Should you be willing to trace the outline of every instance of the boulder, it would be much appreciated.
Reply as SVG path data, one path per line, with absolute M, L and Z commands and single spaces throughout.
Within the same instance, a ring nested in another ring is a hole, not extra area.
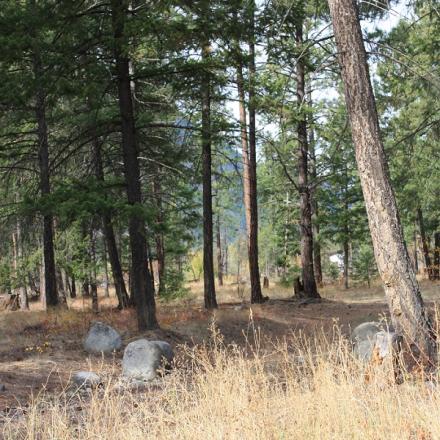
M 169 368 L 174 356 L 171 346 L 166 341 L 149 341 L 145 339 L 140 339 L 133 342 L 129 343 L 125 349 L 122 362 L 122 372 L 123 376 L 134 380 L 139 380 L 148 381 L 156 378 L 160 369 L 165 367 Z
M 384 329 L 378 322 L 367 322 L 361 324 L 354 329 L 351 336 L 354 352 L 357 357 L 364 362 L 370 362 L 375 356 L 377 360 L 382 360 L 398 349 L 400 338 L 392 329 Z
M 75 373 L 74 373 L 71 379 L 71 382 L 78 387 L 94 388 L 98 386 L 102 383 L 100 377 L 96 373 L 87 371 L 80 371 Z
M 94 322 L 90 328 L 83 344 L 84 348 L 87 352 L 97 354 L 106 353 L 110 353 L 121 348 L 122 344 L 122 340 L 120 334 L 111 326 L 102 322 Z

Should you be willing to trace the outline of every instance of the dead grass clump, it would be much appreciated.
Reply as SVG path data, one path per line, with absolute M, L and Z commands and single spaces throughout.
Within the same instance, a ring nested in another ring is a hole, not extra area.
M 149 389 L 142 391 L 128 391 L 109 381 L 104 389 L 96 390 L 88 398 L 64 392 L 55 397 L 42 394 L 33 401 L 23 416 L 3 419 L 3 437 L 8 440 L 25 439 L 118 439 L 125 440 L 148 439 L 307 439 L 429 439 L 440 438 L 440 396 L 436 389 L 423 383 L 408 383 L 398 386 L 387 379 L 388 371 L 382 368 L 375 373 L 373 380 L 365 382 L 364 367 L 352 357 L 348 342 L 336 330 L 330 338 L 320 335 L 311 340 L 298 336 L 279 342 L 269 351 L 260 349 L 258 333 L 253 342 L 244 348 L 224 344 L 220 335 L 216 332 L 208 344 L 191 348 L 183 347 L 177 366 L 171 374 L 165 376 Z

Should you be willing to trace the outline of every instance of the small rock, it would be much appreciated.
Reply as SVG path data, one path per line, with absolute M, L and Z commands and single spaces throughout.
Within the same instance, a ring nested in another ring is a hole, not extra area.
M 157 377 L 159 369 L 163 367 L 169 367 L 173 359 L 174 355 L 172 348 L 166 341 L 149 341 L 145 339 L 140 339 L 127 345 L 124 352 L 122 363 L 122 372 L 123 376 L 132 379 L 148 381 Z
M 98 386 L 102 383 L 101 380 L 100 376 L 93 372 L 85 371 L 80 371 L 75 373 L 74 373 L 71 379 L 72 383 L 78 386 L 79 387 L 93 388 Z
M 110 353 L 121 348 L 122 344 L 122 340 L 120 335 L 114 328 L 107 324 L 100 322 L 94 322 L 88 332 L 83 344 L 84 348 L 87 352 L 97 354 L 106 353 Z
M 0 384 L 0 392 L 5 392 L 7 389 L 5 385 L 4 384 Z

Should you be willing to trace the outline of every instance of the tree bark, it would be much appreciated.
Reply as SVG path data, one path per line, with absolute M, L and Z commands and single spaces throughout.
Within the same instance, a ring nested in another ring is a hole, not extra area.
M 129 228 L 133 281 L 133 291 L 132 295 L 136 304 L 138 328 L 142 330 L 157 328 L 156 309 L 154 294 L 154 288 L 147 264 L 145 226 L 143 217 L 140 212 L 142 205 L 142 198 L 138 152 L 130 79 L 125 30 L 126 18 L 129 3 L 125 0 L 111 0 L 112 21 L 114 36 L 114 52 L 116 64 L 116 73 L 118 88 L 118 96 L 121 124 L 123 158 L 128 202 L 132 208 L 129 218 Z
M 263 303 L 265 299 L 262 294 L 260 278 L 258 243 L 258 212 L 257 189 L 256 139 L 256 114 L 255 91 L 255 79 L 256 75 L 255 58 L 255 1 L 250 0 L 249 53 L 249 64 L 248 68 L 249 78 L 249 84 L 248 93 L 249 101 L 248 105 L 249 115 L 249 141 L 248 162 L 247 160 L 248 170 L 247 175 L 248 181 L 244 189 L 247 189 L 249 193 L 247 197 L 249 206 L 245 210 L 249 211 L 248 230 L 248 250 L 251 290 L 251 303 Z
M 203 241 L 204 245 L 203 258 L 204 280 L 204 304 L 206 309 L 213 309 L 218 307 L 216 297 L 214 275 L 213 252 L 213 221 L 212 198 L 212 188 L 211 169 L 212 165 L 211 150 L 211 87 L 210 74 L 207 66 L 204 66 L 201 88 L 202 102 L 202 152 L 203 174 Z M 209 40 L 205 40 L 202 45 L 202 58 L 205 63 L 209 62 L 211 49 Z
M 46 117 L 46 96 L 43 83 L 44 79 L 44 73 L 36 36 L 33 51 L 33 72 L 36 85 L 35 115 L 37 123 L 39 174 L 40 191 L 43 198 L 49 196 L 51 191 L 50 184 L 49 150 L 48 139 L 48 133 Z M 43 212 L 43 247 L 45 278 L 45 285 L 46 307 L 52 307 L 58 305 L 58 298 L 56 278 L 53 231 L 53 219 L 52 214 L 48 212 Z M 31 0 L 31 6 L 35 8 L 35 0 Z
M 330 9 L 347 105 L 359 174 L 367 212 L 377 266 L 383 282 L 393 324 L 397 332 L 403 336 L 404 344 L 403 352 L 409 367 L 414 367 L 414 359 L 428 370 L 436 360 L 436 349 L 432 325 L 425 309 L 419 287 L 404 240 L 402 228 L 398 212 L 395 196 L 390 183 L 388 167 L 382 142 L 374 96 L 370 80 L 366 54 L 363 42 L 357 7 L 354 0 L 328 0 Z
M 302 276 L 304 292 L 304 297 L 313 298 L 320 298 L 317 288 L 314 271 L 313 256 L 313 242 L 312 215 L 310 189 L 308 179 L 308 154 L 307 122 L 303 107 L 305 104 L 305 65 L 302 57 L 298 57 L 296 61 L 296 70 L 297 83 L 296 88 L 298 115 L 297 133 L 298 141 L 298 186 L 300 198 L 300 240 L 301 256 Z M 297 25 L 296 29 L 295 38 L 297 44 L 300 48 L 303 43 L 303 24 L 301 20 Z
M 426 235 L 425 229 L 422 209 L 419 207 L 417 210 L 417 216 L 418 220 L 421 239 L 426 273 L 428 274 L 428 277 L 431 281 L 433 278 L 432 263 L 430 253 L 428 241 Z

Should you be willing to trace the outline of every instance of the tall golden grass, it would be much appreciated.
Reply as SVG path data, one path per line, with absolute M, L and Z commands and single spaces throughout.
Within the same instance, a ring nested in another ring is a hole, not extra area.
M 66 390 L 56 396 L 42 394 L 36 397 L 21 417 L 6 416 L 3 420 L 3 438 L 7 440 L 29 439 L 44 440 L 98 439 L 102 440 L 173 439 L 297 439 L 440 439 L 440 394 L 434 385 L 421 382 L 407 382 L 398 386 L 391 379 L 392 374 L 387 365 L 380 366 L 366 377 L 365 366 L 353 358 L 350 344 L 336 329 L 330 337 L 323 334 L 310 338 L 294 335 L 275 344 L 269 350 L 260 348 L 262 336 L 250 326 L 251 340 L 244 349 L 233 345 L 226 346 L 214 328 L 211 340 L 203 346 L 182 347 L 174 370 L 143 391 L 131 391 L 118 387 L 116 377 L 108 381 L 104 388 L 95 390 L 89 395 L 73 394 Z

